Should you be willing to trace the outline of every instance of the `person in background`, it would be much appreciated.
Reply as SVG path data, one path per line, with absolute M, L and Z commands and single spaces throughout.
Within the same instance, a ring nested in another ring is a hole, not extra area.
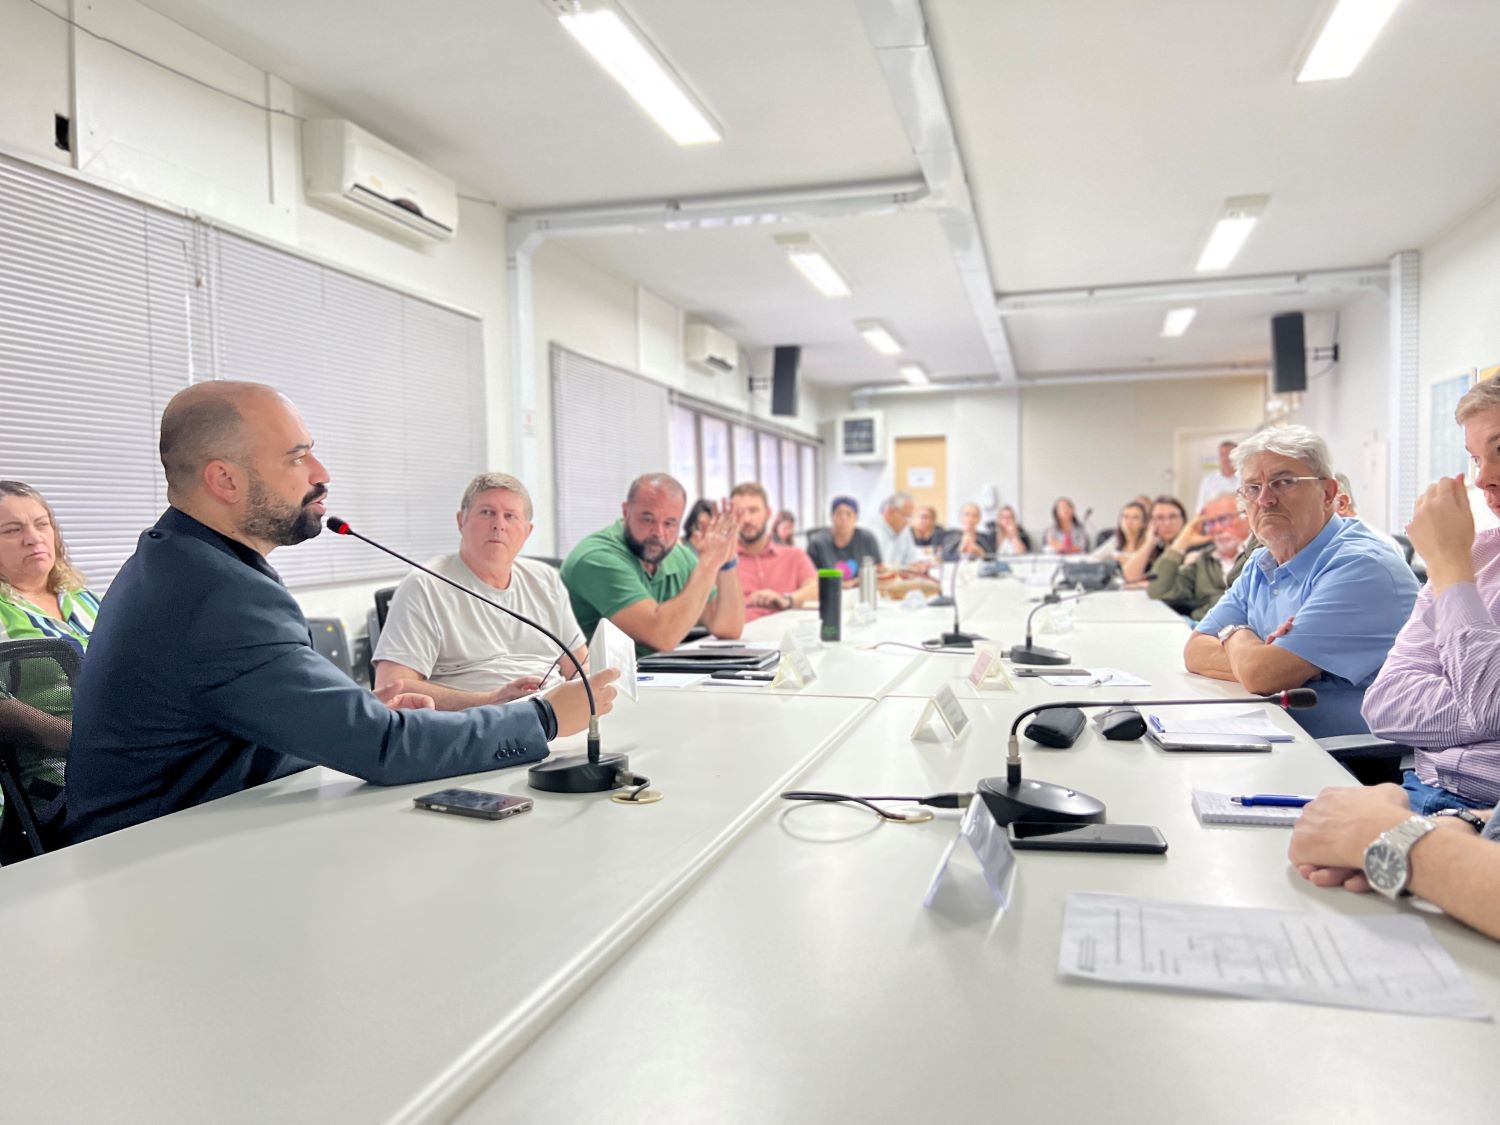
M 1237 578 L 1257 545 L 1252 538 L 1235 494 L 1224 493 L 1212 499 L 1199 515 L 1184 525 L 1177 537 L 1165 549 L 1151 571 L 1147 594 L 1194 620 L 1200 620 L 1218 601 Z
M 875 525 L 873 533 L 880 546 L 880 558 L 883 565 L 898 569 L 911 567 L 918 563 L 919 558 L 911 527 L 915 509 L 914 501 L 908 493 L 898 492 L 888 496 L 881 506 L 879 519 Z
M 1335 473 L 1335 479 L 1339 488 L 1336 498 L 1336 514 L 1346 518 L 1360 519 L 1370 531 L 1390 546 L 1405 559 L 1406 555 L 1405 550 L 1393 536 L 1363 520 L 1358 514 L 1349 479 L 1344 473 Z
M 1061 497 L 1056 500 L 1052 509 L 1052 524 L 1044 534 L 1042 547 L 1047 554 L 1072 555 L 1082 553 L 1091 549 L 1087 539 L 1087 533 L 1077 518 L 1075 506 L 1069 498 Z
M 795 545 L 796 516 L 790 510 L 782 509 L 776 516 L 772 524 L 771 540 L 780 545 L 790 546 Z
M 687 495 L 678 480 L 665 473 L 644 474 L 630 484 L 620 520 L 581 539 L 561 565 L 561 577 L 570 594 L 574 614 L 584 637 L 592 637 L 600 619 L 607 617 L 637 643 L 638 654 L 674 649 L 695 625 L 704 625 L 717 638 L 738 639 L 744 624 L 744 600 L 737 572 L 736 545 L 740 526 L 730 510 L 717 513 L 701 536 L 698 551 L 678 540 Z
M 39 492 L 19 481 L 0 480 L 0 641 L 34 638 L 57 638 L 73 646 L 81 657 L 87 648 L 99 609 L 99 598 L 86 588 L 84 578 L 70 563 L 67 548 L 51 507 Z M 21 683 L 12 695 L 64 718 L 71 713 L 71 697 L 65 685 Z
M 77 690 L 66 782 L 66 836 L 77 842 L 207 802 L 318 764 L 385 786 L 498 769 L 542 758 L 552 738 L 582 731 L 590 719 L 584 684 L 576 680 L 524 701 L 457 712 L 436 712 L 430 698 L 396 688 L 373 694 L 357 684 L 313 648 L 306 618 L 266 558 L 272 551 L 301 543 L 322 531 L 329 474 L 313 452 L 313 440 L 291 402 L 267 385 L 205 380 L 176 393 L 161 416 L 159 445 L 170 505 L 119 571 L 102 606 Z M 601 713 L 611 710 L 618 672 L 608 670 L 589 678 Z
M 1336 487 L 1325 442 L 1304 426 L 1263 429 L 1234 449 L 1234 465 L 1242 479 L 1239 494 L 1256 537 L 1262 544 L 1224 596 L 1204 617 L 1184 650 L 1187 671 L 1238 683 L 1250 694 L 1268 694 L 1306 685 L 1315 686 L 1320 700 L 1314 708 L 1292 712 L 1295 718 L 1315 738 L 1368 732 L 1359 710 L 1366 688 L 1373 682 L 1416 598 L 1417 582 L 1410 568 L 1359 522 L 1333 515 Z
M 715 504 L 705 499 L 698 499 L 690 508 L 683 522 L 681 538 L 696 551 L 699 547 L 703 536 L 715 517 L 716 513 Z
M 1136 501 L 1131 501 L 1122 507 L 1116 528 L 1109 539 L 1093 551 L 1090 557 L 1097 561 L 1122 561 L 1140 551 L 1146 542 L 1148 508 Z
M 1223 492 L 1234 492 L 1238 487 L 1238 477 L 1234 472 L 1233 454 L 1237 444 L 1232 440 L 1226 439 L 1219 444 L 1218 451 L 1219 463 L 1217 469 L 1206 474 L 1200 483 L 1197 495 L 1196 510 L 1201 511 L 1209 499 Z
M 1139 549 L 1121 561 L 1122 577 L 1126 583 L 1138 582 L 1146 578 L 1168 544 L 1172 542 L 1181 531 L 1186 521 L 1186 513 L 1181 503 L 1174 497 L 1163 495 L 1153 501 L 1150 508 L 1150 522 L 1145 541 Z
M 1404 784 L 1412 812 L 1425 815 L 1446 809 L 1486 808 L 1500 801 L 1500 528 L 1477 531 L 1464 479 L 1460 476 L 1438 480 L 1418 501 L 1407 534 L 1427 565 L 1428 580 L 1364 701 L 1363 713 L 1373 734 L 1415 748 L 1415 768 L 1405 773 Z M 1486 379 L 1465 392 L 1455 411 L 1476 471 L 1474 481 L 1491 513 L 1500 516 L 1500 384 Z
M 945 534 L 944 529 L 938 524 L 936 508 L 929 506 L 917 508 L 911 529 L 913 541 L 918 548 L 935 550 L 941 547 Z
M 809 536 L 807 551 L 817 569 L 842 569 L 846 579 L 856 577 L 863 559 L 870 558 L 878 566 L 882 560 L 879 543 L 869 531 L 857 526 L 859 508 L 856 500 L 848 496 L 838 496 L 830 504 L 830 529 L 813 532 Z
M 1298 872 L 1314 885 L 1366 892 L 1372 889 L 1371 869 L 1386 896 L 1395 899 L 1407 890 L 1489 937 L 1500 939 L 1500 832 L 1500 818 L 1495 812 L 1445 809 L 1426 817 L 1414 815 L 1403 788 L 1387 784 L 1370 787 L 1327 788 L 1302 810 L 1291 836 L 1287 856 Z M 1381 867 L 1371 868 L 1370 847 L 1378 842 L 1385 845 L 1375 857 Z M 1402 863 L 1393 866 L 1393 852 L 1400 852 Z
M 732 510 L 740 525 L 737 553 L 741 586 L 745 593 L 745 617 L 748 622 L 776 612 L 816 603 L 819 596 L 816 571 L 808 555 L 797 546 L 775 543 L 770 533 L 770 508 L 766 491 L 759 483 L 747 482 L 734 487 L 730 499 Z
M 577 671 L 544 634 L 422 572 L 413 570 L 398 585 L 374 651 L 377 691 L 403 681 L 407 690 L 430 696 L 441 711 L 512 701 L 539 689 L 554 666 L 567 680 Z M 432 561 L 432 570 L 543 625 L 568 644 L 581 665 L 587 658 L 587 646 L 556 567 L 518 555 L 533 531 L 533 505 L 528 491 L 516 477 L 501 473 L 484 473 L 473 478 L 465 489 L 457 515 L 459 550 Z
M 1004 505 L 997 511 L 995 533 L 995 553 L 1004 556 L 1030 554 L 1034 550 L 1031 537 L 1019 523 L 1015 509 L 1009 505 Z
M 986 557 L 995 554 L 995 543 L 988 533 L 980 529 L 981 509 L 977 504 L 971 502 L 964 505 L 960 511 L 960 526 L 945 533 L 941 546 L 942 558 L 947 561 Z

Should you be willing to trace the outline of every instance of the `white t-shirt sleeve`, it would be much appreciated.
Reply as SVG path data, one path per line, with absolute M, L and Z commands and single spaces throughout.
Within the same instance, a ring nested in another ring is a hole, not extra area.
M 572 608 L 571 600 L 558 570 L 547 564 L 542 564 L 547 572 L 547 579 L 546 583 L 554 616 L 555 626 L 554 630 L 557 634 L 572 651 L 587 643 L 588 638 L 583 637 Z
M 386 622 L 380 633 L 373 658 L 376 662 L 391 661 L 413 669 L 425 678 L 431 676 L 437 665 L 441 642 L 440 627 L 427 582 L 420 573 L 411 573 L 399 584 L 390 604 Z

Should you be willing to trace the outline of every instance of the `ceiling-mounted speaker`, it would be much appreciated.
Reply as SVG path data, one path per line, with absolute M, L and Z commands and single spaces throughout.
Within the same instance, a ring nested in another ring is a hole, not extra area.
M 797 404 L 797 379 L 800 362 L 800 346 L 778 346 L 774 348 L 771 413 L 776 416 L 794 416 L 798 413 Z
M 1307 384 L 1304 313 L 1291 312 L 1273 316 L 1271 320 L 1273 379 L 1273 391 L 1277 394 L 1305 392 Z

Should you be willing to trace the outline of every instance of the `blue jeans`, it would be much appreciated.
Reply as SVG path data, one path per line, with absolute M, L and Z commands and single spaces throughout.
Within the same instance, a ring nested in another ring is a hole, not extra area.
M 1488 801 L 1471 802 L 1446 790 L 1428 784 L 1420 780 L 1413 769 L 1404 772 L 1403 789 L 1407 792 L 1412 813 L 1421 816 L 1427 816 L 1441 809 L 1457 809 L 1492 808 Z

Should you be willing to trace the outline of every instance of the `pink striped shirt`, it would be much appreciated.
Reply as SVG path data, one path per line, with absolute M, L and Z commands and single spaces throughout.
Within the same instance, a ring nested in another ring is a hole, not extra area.
M 1361 713 L 1374 734 L 1416 748 L 1416 772 L 1421 780 L 1476 802 L 1500 803 L 1500 528 L 1477 534 L 1472 555 L 1477 582 L 1456 584 L 1434 597 L 1430 584 L 1422 588 L 1410 619 L 1398 635 L 1382 669 L 1365 694 Z

